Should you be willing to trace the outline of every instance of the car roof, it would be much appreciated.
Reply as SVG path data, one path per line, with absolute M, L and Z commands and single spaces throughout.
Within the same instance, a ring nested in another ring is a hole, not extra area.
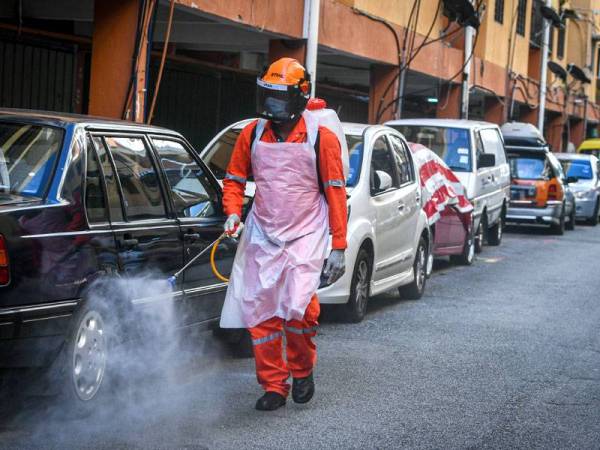
M 485 127 L 497 127 L 497 125 L 490 122 L 459 119 L 446 119 L 424 118 L 417 118 L 415 119 L 398 119 L 385 122 L 386 126 L 405 125 L 436 126 L 439 127 L 473 129 Z
M 42 125 L 61 127 L 66 127 L 73 124 L 83 126 L 89 129 L 107 130 L 105 129 L 116 130 L 146 132 L 175 135 L 180 136 L 177 132 L 165 128 L 132 122 L 123 120 L 111 119 L 86 115 L 36 110 L 0 108 L 0 119 L 5 120 L 30 122 Z
M 600 149 L 600 138 L 591 138 L 583 141 L 580 145 L 578 149 L 579 150 L 595 150 Z
M 369 128 L 380 128 L 382 129 L 387 128 L 383 125 L 375 125 L 359 123 L 351 122 L 341 122 L 345 134 L 354 135 L 360 136 L 364 134 L 365 130 Z M 230 125 L 230 128 L 236 130 L 242 129 L 246 126 L 253 121 L 258 119 L 254 118 L 252 119 L 245 119 Z

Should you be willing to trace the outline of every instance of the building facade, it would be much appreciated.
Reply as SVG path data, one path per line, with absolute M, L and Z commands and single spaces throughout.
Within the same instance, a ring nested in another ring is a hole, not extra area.
M 480 24 L 476 30 L 464 27 L 447 6 L 452 2 L 438 0 L 57 0 L 24 0 L 0 3 L 0 107 L 44 109 L 147 121 L 179 130 L 200 148 L 220 129 L 234 121 L 254 115 L 256 77 L 267 63 L 285 54 L 306 61 L 310 5 L 318 5 L 318 49 L 316 61 L 316 95 L 326 99 L 345 121 L 378 123 L 396 117 L 465 117 L 501 123 L 512 119 L 538 124 L 544 28 L 550 28 L 546 95 L 544 105 L 544 133 L 554 149 L 564 149 L 570 141 L 576 145 L 587 136 L 596 136 L 600 119 L 600 92 L 597 85 L 600 60 L 598 41 L 600 0 L 550 0 L 550 5 L 561 20 L 551 27 L 541 13 L 547 0 L 473 0 Z

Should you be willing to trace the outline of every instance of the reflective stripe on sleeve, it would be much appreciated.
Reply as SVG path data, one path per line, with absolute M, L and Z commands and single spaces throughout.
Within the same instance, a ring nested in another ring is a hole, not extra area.
M 285 325 L 285 330 L 294 334 L 302 335 L 305 334 L 309 334 L 317 331 L 318 327 L 316 326 L 308 328 L 300 328 L 292 327 Z
M 258 345 L 266 343 L 281 337 L 283 336 L 283 332 L 280 331 L 262 338 L 254 339 L 252 341 L 253 345 Z
M 345 184 L 343 180 L 335 179 L 334 180 L 330 180 L 325 183 L 324 184 L 324 188 L 331 187 L 344 187 L 344 183 Z
M 247 182 L 246 178 L 234 175 L 230 173 L 225 174 L 225 178 L 238 182 L 243 184 Z

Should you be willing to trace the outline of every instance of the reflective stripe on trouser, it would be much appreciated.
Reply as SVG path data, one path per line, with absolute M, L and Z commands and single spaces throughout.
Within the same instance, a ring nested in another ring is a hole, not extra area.
M 292 320 L 287 322 L 280 318 L 275 317 L 263 322 L 257 326 L 249 329 L 252 339 L 256 365 L 257 379 L 265 391 L 271 391 L 287 396 L 289 392 L 290 386 L 287 382 L 290 374 L 295 378 L 304 378 L 312 372 L 317 359 L 316 346 L 312 339 L 316 334 L 320 309 L 316 293 L 312 298 L 306 310 L 303 320 Z M 287 363 L 283 355 L 283 337 L 285 333 L 287 345 L 286 347 Z

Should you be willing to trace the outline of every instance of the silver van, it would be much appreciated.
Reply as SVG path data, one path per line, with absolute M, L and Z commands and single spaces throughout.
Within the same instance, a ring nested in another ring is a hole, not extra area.
M 476 251 L 481 252 L 484 241 L 491 245 L 499 245 L 502 238 L 505 217 L 510 197 L 510 171 L 499 126 L 491 123 L 465 120 L 437 119 L 405 119 L 388 121 L 387 125 L 400 131 L 408 141 L 421 144 L 429 148 L 442 158 L 463 184 L 469 199 L 474 205 L 473 228 L 475 235 Z

